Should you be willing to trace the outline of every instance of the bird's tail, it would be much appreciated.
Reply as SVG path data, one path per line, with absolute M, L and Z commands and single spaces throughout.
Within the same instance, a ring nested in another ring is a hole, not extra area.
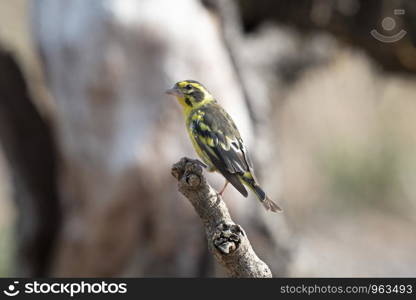
M 282 212 L 282 210 L 275 202 L 270 199 L 262 189 L 255 181 L 253 178 L 247 178 L 246 176 L 242 176 L 241 178 L 243 183 L 252 190 L 263 205 L 266 209 L 266 210 L 270 210 L 273 212 Z

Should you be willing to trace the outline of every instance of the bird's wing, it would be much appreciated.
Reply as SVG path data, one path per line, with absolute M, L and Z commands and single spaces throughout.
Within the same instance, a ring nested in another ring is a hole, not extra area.
M 191 122 L 191 127 L 192 133 L 201 150 L 209 157 L 213 164 L 225 178 L 246 197 L 248 193 L 238 177 L 251 170 L 251 163 L 248 157 L 247 151 L 238 132 L 238 131 L 232 120 L 224 110 L 218 106 L 205 108 L 202 115 Z

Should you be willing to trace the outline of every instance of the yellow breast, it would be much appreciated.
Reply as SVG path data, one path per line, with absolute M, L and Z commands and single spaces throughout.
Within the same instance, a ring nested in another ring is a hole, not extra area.
M 186 117 L 186 125 L 189 136 L 193 146 L 198 155 L 203 161 L 206 165 L 207 164 L 210 169 L 213 169 L 214 167 L 211 161 L 206 153 L 201 148 L 196 140 L 196 138 L 193 133 L 192 122 L 190 121 L 201 120 L 203 117 L 204 113 L 202 111 L 196 110 L 198 111 L 188 113 Z

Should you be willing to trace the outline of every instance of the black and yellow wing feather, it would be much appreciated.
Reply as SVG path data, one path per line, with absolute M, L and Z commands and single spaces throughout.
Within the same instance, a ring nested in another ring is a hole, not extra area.
M 251 171 L 252 165 L 239 133 L 231 118 L 218 104 L 212 103 L 201 108 L 191 116 L 190 127 L 193 137 L 203 155 L 209 158 L 211 164 L 246 198 L 248 194 L 240 178 L 244 174 Z
M 188 123 L 192 139 L 197 152 L 210 167 L 219 171 L 243 196 L 247 197 L 248 193 L 245 186 L 249 187 L 257 196 L 266 209 L 274 211 L 281 211 L 281 208 L 269 198 L 257 183 L 253 171 L 253 167 L 246 148 L 234 123 L 229 115 L 220 106 L 213 102 L 201 107 L 190 114 Z

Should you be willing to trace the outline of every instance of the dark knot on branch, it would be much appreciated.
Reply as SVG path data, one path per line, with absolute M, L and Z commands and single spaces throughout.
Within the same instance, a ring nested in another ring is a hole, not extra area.
M 240 225 L 232 223 L 222 223 L 217 226 L 216 230 L 213 235 L 213 243 L 217 249 L 217 250 L 221 252 L 225 255 L 227 255 L 235 251 L 239 247 L 241 240 L 245 235 L 244 231 Z
M 203 168 L 207 166 L 198 160 L 194 160 L 184 157 L 178 162 L 173 165 L 171 172 L 174 177 L 183 185 L 187 185 L 187 188 L 196 189 L 200 186 L 204 179 L 202 174 Z

